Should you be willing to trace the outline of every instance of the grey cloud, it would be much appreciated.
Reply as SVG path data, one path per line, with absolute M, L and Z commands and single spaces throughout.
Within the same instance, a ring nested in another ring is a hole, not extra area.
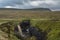
M 40 7 L 49 8 L 53 10 L 54 8 L 54 10 L 59 9 L 60 9 L 60 0 L 53 0 L 55 4 L 53 4 L 49 3 L 51 4 L 47 3 L 43 2 L 45 3 L 41 3 L 37 6 L 33 6 L 29 4 L 29 1 L 31 2 L 34 1 L 44 1 L 46 0 L 3 0 L 1 1 L 0 2 L 0 8 L 2 8 L 6 6 L 9 6 L 14 7 L 20 9 L 24 9 L 33 8 Z

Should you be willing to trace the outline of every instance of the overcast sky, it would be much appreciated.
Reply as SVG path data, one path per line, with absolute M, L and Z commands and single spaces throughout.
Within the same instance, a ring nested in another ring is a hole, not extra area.
M 43 8 L 49 8 L 53 10 L 60 10 L 60 0 L 0 0 L 0 8 L 14 8 L 23 9 L 36 8 L 40 8 L 38 7 Z

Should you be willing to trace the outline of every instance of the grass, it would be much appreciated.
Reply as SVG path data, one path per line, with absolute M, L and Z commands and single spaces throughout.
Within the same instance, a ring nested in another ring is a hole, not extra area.
M 31 19 L 31 25 L 36 27 L 42 29 L 43 33 L 44 31 L 47 32 L 46 37 L 45 35 L 46 39 L 47 40 L 60 40 L 60 11 L 55 12 L 57 11 L 53 12 L 45 11 L 28 11 L 14 10 L 0 10 L 0 31 L 2 31 L 0 34 L 1 36 L 3 31 L 5 33 L 8 35 L 8 33 L 11 37 L 10 36 L 10 40 L 20 40 L 15 36 L 14 35 L 14 31 L 13 33 L 15 25 L 20 24 L 18 23 L 25 19 Z M 10 27 L 10 33 L 11 31 L 10 35 L 8 32 L 8 27 Z M 34 40 L 36 38 L 32 37 L 33 39 Z M 29 39 L 27 40 L 32 40 L 30 39 Z M 8 25 L 9 24 L 11 25 Z M 5 34 L 5 36 L 6 36 L 6 35 Z
M 41 29 L 43 30 L 43 33 L 45 31 L 49 34 L 46 35 L 47 36 L 47 39 L 46 40 L 60 40 L 60 21 L 51 21 L 51 20 L 40 20 L 38 21 L 38 20 L 31 20 L 31 23 L 32 25 Z M 11 35 L 11 38 L 10 38 L 11 40 L 15 40 L 15 38 L 16 38 L 16 40 L 19 40 L 13 35 L 15 33 L 13 31 L 15 23 L 17 25 L 20 21 L 17 20 L 17 21 L 14 21 L 12 20 L 12 21 L 10 21 L 10 24 L 11 24 L 11 30 L 10 31 L 11 31 L 11 34 L 10 35 Z M 6 29 L 3 29 L 3 28 L 1 30 L 3 30 L 6 34 L 8 30 L 6 30 L 7 29 L 7 26 L 6 27 L 2 25 L 0 25 L 0 28 L 1 28 L 1 26 L 3 26 L 4 28 L 6 28 Z M 7 25 L 8 23 L 3 25 Z M 12 24 L 11 23 L 12 23 Z M 17 23 L 17 24 L 16 23 Z
M 55 18 L 60 19 L 60 11 L 56 12 L 58 11 L 53 12 L 47 11 L 28 11 L 16 10 L 0 10 L 0 18 L 5 19 L 9 18 L 7 19 L 11 18 L 9 19 L 18 19 L 25 18 L 29 18 L 36 19 L 34 18 L 38 19 L 36 18 L 40 19 L 39 18 L 47 19 L 51 19 Z

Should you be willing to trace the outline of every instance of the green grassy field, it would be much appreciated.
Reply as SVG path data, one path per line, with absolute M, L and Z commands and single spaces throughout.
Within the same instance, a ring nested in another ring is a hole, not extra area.
M 55 12 L 57 11 L 53 12 L 45 11 L 23 11 L 19 10 L 21 11 L 17 10 L 2 10 L 4 11 L 0 10 L 0 32 L 1 30 L 0 34 L 0 38 L 1 36 L 3 39 L 7 38 L 5 39 L 7 40 L 9 37 L 5 36 L 7 35 L 11 35 L 10 36 L 10 40 L 19 40 L 15 35 L 14 37 L 14 32 L 13 32 L 15 25 L 20 24 L 18 23 L 25 19 L 30 19 L 31 21 L 31 25 L 39 28 L 42 29 L 42 32 L 45 32 L 43 31 L 47 32 L 46 37 L 45 35 L 46 39 L 47 40 L 60 40 L 60 12 L 59 11 Z M 6 27 L 10 27 L 11 28 L 10 31 L 12 33 L 9 34 L 8 32 L 8 28 Z M 33 39 L 29 39 L 27 40 L 31 40 Z M 2 40 L 1 37 L 0 39 Z M 9 24 L 11 25 L 8 25 Z M 6 35 L 4 35 L 4 34 L 5 34 Z

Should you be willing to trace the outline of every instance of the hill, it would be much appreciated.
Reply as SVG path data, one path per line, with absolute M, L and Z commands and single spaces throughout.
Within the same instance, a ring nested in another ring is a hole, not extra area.
M 35 11 L 39 10 L 40 11 L 52 11 L 48 8 L 36 8 L 26 9 L 22 9 L 10 8 L 0 8 L 0 10 L 28 10 L 33 11 L 31 10 Z
M 52 11 L 48 8 L 33 8 L 31 9 L 25 9 L 28 10 L 35 10 L 46 11 Z

